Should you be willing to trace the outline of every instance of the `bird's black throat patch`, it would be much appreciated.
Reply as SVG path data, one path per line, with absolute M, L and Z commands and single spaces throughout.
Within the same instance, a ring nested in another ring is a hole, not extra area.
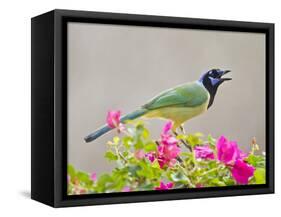
M 211 107 L 214 101 L 215 96 L 217 92 L 218 86 L 222 83 L 218 83 L 215 85 L 213 85 L 208 77 L 206 77 L 201 81 L 203 85 L 209 93 L 210 97 L 208 105 L 208 110 Z

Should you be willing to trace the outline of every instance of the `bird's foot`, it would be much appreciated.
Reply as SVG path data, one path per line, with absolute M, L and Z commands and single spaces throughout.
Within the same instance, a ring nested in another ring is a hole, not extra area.
M 172 130 L 172 133 L 176 136 L 178 136 L 178 132 L 177 134 L 176 130 Z
M 182 139 L 180 139 L 180 142 L 191 152 L 192 152 L 192 148 L 191 147 L 187 142 Z M 172 131 L 175 136 L 177 137 L 178 135 L 178 133 L 174 130 Z
M 184 127 L 183 123 L 181 126 L 180 124 L 180 129 L 183 134 L 186 134 L 186 132 L 184 128 Z

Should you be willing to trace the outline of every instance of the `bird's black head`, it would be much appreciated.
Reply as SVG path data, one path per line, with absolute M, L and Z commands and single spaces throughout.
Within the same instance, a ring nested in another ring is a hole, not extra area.
M 231 80 L 231 78 L 222 78 L 224 77 L 221 77 L 231 71 L 229 70 L 223 70 L 217 69 L 213 69 L 203 74 L 198 81 L 204 85 L 204 86 L 208 91 L 210 95 L 210 99 L 208 107 L 209 108 L 212 104 L 218 88 L 221 84 L 225 81 Z

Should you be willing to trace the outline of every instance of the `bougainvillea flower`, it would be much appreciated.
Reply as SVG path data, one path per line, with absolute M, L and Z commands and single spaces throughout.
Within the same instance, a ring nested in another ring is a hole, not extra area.
M 110 128 L 115 128 L 119 127 L 120 123 L 120 121 L 121 111 L 117 110 L 119 111 L 110 111 L 108 112 L 106 120 L 107 124 Z
M 172 188 L 174 184 L 172 182 L 168 182 L 166 185 L 165 183 L 161 181 L 159 186 L 154 188 L 156 189 L 154 190 L 167 190 Z
M 151 152 L 146 154 L 145 153 L 145 157 L 151 162 L 154 162 L 155 158 L 155 153 Z
M 125 186 L 122 190 L 122 192 L 130 192 L 131 190 L 129 186 Z
M 158 162 L 161 168 L 162 168 L 166 165 L 169 166 L 173 166 L 175 162 L 175 157 L 176 159 L 180 152 L 180 148 L 175 144 L 161 144 L 158 148 L 157 156 Z
M 168 123 L 167 121 L 162 130 L 162 134 L 168 134 L 170 130 L 171 130 L 173 126 L 173 122 L 172 121 L 168 121 Z
M 158 146 L 158 155 L 161 156 L 162 156 L 168 160 L 171 160 L 175 158 L 179 155 L 180 151 L 180 148 L 175 144 L 171 144 L 169 145 L 164 145 Z
M 80 189 L 79 193 L 82 194 L 86 194 L 87 192 L 87 190 L 85 189 Z
M 144 151 L 140 149 L 141 150 L 136 150 L 134 154 L 135 158 L 137 158 L 139 160 L 143 159 L 145 156 L 145 152 Z
M 161 137 L 161 143 L 165 145 L 176 144 L 178 143 L 178 140 L 170 134 L 170 130 L 171 130 L 173 126 L 173 122 L 172 121 L 168 121 L 164 126 L 162 130 Z
M 92 181 L 96 181 L 97 177 L 96 173 L 95 172 L 90 174 L 90 178 Z
M 237 159 L 239 151 L 238 147 L 236 142 L 229 141 L 223 136 L 221 136 L 218 140 L 216 146 L 217 150 L 217 154 L 218 160 L 226 164 L 229 164 L 233 162 Z
M 234 179 L 235 179 L 238 184 L 248 184 L 249 178 L 251 178 L 254 174 L 255 168 L 252 166 L 244 162 L 243 160 L 239 159 L 235 161 L 234 165 L 231 170 L 232 175 Z
M 229 164 L 233 164 L 236 160 L 240 159 L 242 160 L 247 157 L 247 154 L 242 151 L 239 147 L 235 141 L 229 141 L 223 136 L 221 136 L 217 141 L 216 147 L 217 149 L 217 154 L 218 160 L 228 165 Z
M 160 166 L 162 168 L 166 165 L 170 167 L 174 165 L 176 163 L 176 159 L 180 152 L 180 148 L 178 146 L 178 141 L 175 137 L 171 136 L 169 131 L 171 130 L 173 125 L 171 121 L 168 121 L 164 126 L 161 135 L 160 145 L 159 145 L 156 154 L 155 152 L 151 153 L 147 153 L 145 156 L 152 162 L 156 159 L 157 159 Z
M 194 186 L 197 188 L 203 188 L 204 187 L 203 184 L 199 183 Z
M 243 160 L 248 157 L 248 154 L 244 153 L 243 151 L 238 148 L 237 159 L 242 159 Z
M 171 167 L 176 163 L 176 159 L 178 156 L 180 152 L 180 148 L 176 145 L 165 145 L 161 144 L 158 148 L 156 153 L 154 152 L 152 152 L 145 154 L 145 157 L 151 161 L 149 162 L 153 162 L 156 160 L 158 161 L 160 168 L 163 168 L 166 164 L 166 166 Z
M 172 167 L 176 164 L 177 160 L 176 159 L 172 159 L 170 160 L 168 161 L 170 162 L 167 162 L 168 167 Z
M 162 168 L 167 164 L 170 162 L 166 160 L 166 159 L 162 157 L 158 157 L 157 160 L 160 167 L 161 168 Z
M 170 145 L 176 145 L 178 144 L 178 140 L 174 137 L 170 135 L 164 135 L 166 136 L 162 136 L 161 143 L 167 146 Z
M 198 159 L 202 159 L 211 160 L 215 159 L 215 156 L 213 151 L 208 144 L 205 145 L 197 146 L 194 148 L 195 156 Z

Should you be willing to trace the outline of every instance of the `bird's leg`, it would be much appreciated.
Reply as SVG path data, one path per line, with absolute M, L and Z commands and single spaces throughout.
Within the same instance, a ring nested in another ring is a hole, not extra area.
M 185 133 L 186 135 L 186 132 L 184 128 L 184 124 L 182 124 L 180 125 L 180 129 L 184 135 Z
M 182 161 L 181 157 L 177 156 L 176 158 L 179 163 L 182 164 L 183 164 L 183 159 Z
M 192 150 L 191 146 L 182 139 L 180 139 L 181 143 L 191 152 L 192 152 Z M 178 136 L 178 134 L 175 130 L 171 131 L 173 132 L 175 136 Z
M 177 134 L 176 130 L 172 130 L 172 131 L 175 136 L 178 136 L 178 132 Z

